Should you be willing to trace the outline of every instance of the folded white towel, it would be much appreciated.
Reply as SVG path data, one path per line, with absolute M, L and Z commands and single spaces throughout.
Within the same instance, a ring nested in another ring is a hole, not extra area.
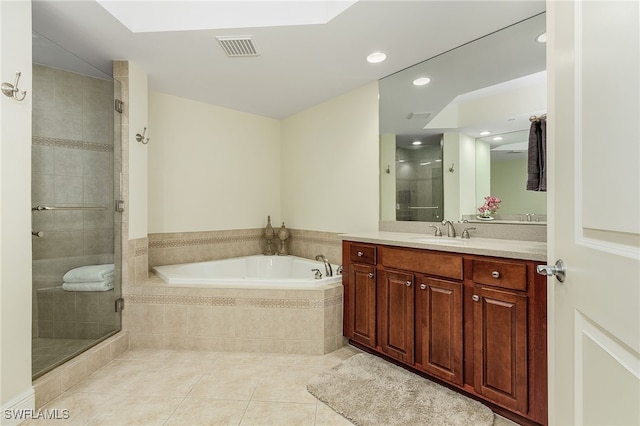
M 110 290 L 114 288 L 114 283 L 113 279 L 93 282 L 72 283 L 64 282 L 62 286 L 64 291 L 106 291 Z
M 76 268 L 73 269 L 64 274 L 63 279 L 64 282 L 69 283 L 93 282 L 102 281 L 108 278 L 113 279 L 114 271 L 114 264 L 103 264 L 99 265 L 89 265 Z

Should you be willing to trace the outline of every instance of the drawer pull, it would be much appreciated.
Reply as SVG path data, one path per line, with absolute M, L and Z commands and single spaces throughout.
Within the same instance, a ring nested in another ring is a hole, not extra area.
M 423 284 L 420 285 L 420 287 L 423 291 L 424 290 L 427 288 L 427 285 L 423 283 Z
M 364 255 L 365 254 L 361 251 L 358 251 L 357 254 L 358 257 L 363 257 Z
M 407 287 L 410 287 L 412 283 L 410 282 L 412 281 L 406 281 L 406 283 L 405 283 Z
M 497 278 L 496 279 L 500 277 L 500 273 L 497 271 L 493 271 L 491 274 L 493 278 Z
M 481 298 L 477 295 L 474 295 L 473 294 L 472 299 L 474 302 L 478 302 L 480 299 Z
M 374 276 L 374 274 L 372 273 L 368 273 L 368 277 L 371 278 L 375 277 Z

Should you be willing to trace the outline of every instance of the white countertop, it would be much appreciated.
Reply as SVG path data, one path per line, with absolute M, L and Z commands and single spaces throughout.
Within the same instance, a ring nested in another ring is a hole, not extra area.
M 423 249 L 435 250 L 458 253 L 492 256 L 525 260 L 546 261 L 547 247 L 546 242 L 498 239 L 480 238 L 461 239 L 459 236 L 455 238 L 441 237 L 435 237 L 432 233 L 426 234 L 382 231 L 374 231 L 339 235 L 342 240 Z

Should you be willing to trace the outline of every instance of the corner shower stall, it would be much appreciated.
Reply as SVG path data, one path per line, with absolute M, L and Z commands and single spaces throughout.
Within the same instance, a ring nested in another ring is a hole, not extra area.
M 119 97 L 120 87 L 118 82 L 38 34 L 34 34 L 32 145 L 32 245 L 33 273 L 32 376 L 38 377 L 122 329 L 119 302 L 121 295 L 121 213 L 114 211 L 115 199 L 120 197 L 120 127 L 120 115 L 114 111 L 114 99 Z M 88 265 L 99 265 L 103 272 L 114 270 L 96 278 L 89 275 L 77 280 L 77 272 L 86 271 Z M 76 271 L 76 279 L 70 276 L 70 271 Z

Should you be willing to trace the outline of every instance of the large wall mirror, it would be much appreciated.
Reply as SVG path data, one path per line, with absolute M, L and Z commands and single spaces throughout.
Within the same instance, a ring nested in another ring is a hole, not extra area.
M 477 209 L 484 204 L 486 195 L 501 198 L 500 209 L 489 219 L 495 222 L 514 221 L 525 223 L 546 222 L 546 192 L 526 191 L 527 171 L 527 150 L 531 117 L 538 117 L 546 113 L 546 74 L 545 17 L 543 13 L 481 38 L 384 78 L 379 81 L 380 105 L 380 218 L 384 221 L 405 221 L 480 220 Z

